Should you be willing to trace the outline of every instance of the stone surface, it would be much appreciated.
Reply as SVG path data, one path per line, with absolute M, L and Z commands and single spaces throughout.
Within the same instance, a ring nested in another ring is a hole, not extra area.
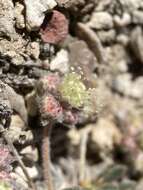
M 16 34 L 14 26 L 15 22 L 14 21 L 14 8 L 13 1 L 11 0 L 1 0 L 0 3 L 0 36 L 7 36 L 11 38 L 13 38 Z
M 90 86 L 93 81 L 94 84 L 94 78 L 91 74 L 91 72 L 95 69 L 96 65 L 96 59 L 94 55 L 89 49 L 85 42 L 83 41 L 77 41 L 70 44 L 69 45 L 69 62 L 71 67 L 75 68 L 75 70 L 85 77 L 85 82 L 87 79 L 87 82 Z
M 26 26 L 27 30 L 31 31 L 36 30 L 38 30 L 43 22 L 45 16 L 45 12 L 53 9 L 57 4 L 55 0 L 34 0 L 36 1 L 30 0 L 25 0 L 26 12 Z
M 113 19 L 111 15 L 109 13 L 105 12 L 94 12 L 92 15 L 90 21 L 86 24 L 90 27 L 96 29 L 109 29 L 113 28 Z
M 25 24 L 24 13 L 23 15 L 24 11 L 24 5 L 23 5 L 18 2 L 16 2 L 14 10 L 16 22 L 15 20 L 16 24 L 16 26 L 18 29 L 22 29 L 25 28 Z
M 132 50 L 137 59 L 142 63 L 143 63 L 143 50 L 142 52 L 143 46 L 143 32 L 141 28 L 140 27 L 136 27 L 132 32 L 131 34 L 130 43 Z
M 56 72 L 56 70 L 61 72 L 62 73 L 67 73 L 69 70 L 69 61 L 68 52 L 65 50 L 63 49 L 59 51 L 56 56 L 51 62 L 50 64 L 50 68 L 53 72 L 55 70 Z
M 30 57 L 34 59 L 38 59 L 40 54 L 40 50 L 39 43 L 37 42 L 32 42 L 30 43 L 29 43 L 26 49 L 27 53 Z
M 114 145 L 120 143 L 121 139 L 122 136 L 120 132 L 113 122 L 106 118 L 107 119 L 102 118 L 97 122 L 96 126 L 94 126 L 92 127 L 91 136 L 91 141 L 97 145 L 95 146 L 97 146 L 101 149 L 105 151 L 109 151 L 113 150 Z

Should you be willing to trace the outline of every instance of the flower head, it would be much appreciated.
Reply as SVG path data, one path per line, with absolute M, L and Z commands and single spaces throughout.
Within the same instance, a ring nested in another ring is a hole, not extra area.
M 60 86 L 59 85 L 59 89 L 62 99 L 66 101 L 72 106 L 76 108 L 79 108 L 83 106 L 85 102 L 88 97 L 88 95 L 86 87 L 82 81 L 81 80 L 81 76 L 73 72 L 74 73 L 70 73 L 65 76 Z

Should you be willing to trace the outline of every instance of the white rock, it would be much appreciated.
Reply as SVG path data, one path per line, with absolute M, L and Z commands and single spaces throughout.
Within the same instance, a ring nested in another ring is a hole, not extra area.
M 131 22 L 131 17 L 128 13 L 124 13 L 122 17 L 120 17 L 117 15 L 115 15 L 113 19 L 115 24 L 119 27 L 121 27 L 129 25 Z
M 137 9 L 141 6 L 142 0 L 120 0 L 121 5 L 124 6 L 125 9 L 126 7 L 127 11 L 131 12 L 136 9 Z
M 94 12 L 92 15 L 90 21 L 86 24 L 90 27 L 96 29 L 109 29 L 113 28 L 113 19 L 111 15 L 109 13 L 105 12 Z
M 133 81 L 131 78 L 131 75 L 127 74 L 121 74 L 123 75 L 118 75 L 114 81 L 113 80 L 113 84 L 112 84 L 114 89 L 126 96 L 127 96 L 138 99 L 142 99 L 143 97 L 143 77 L 140 77 Z
M 38 42 L 33 42 L 29 43 L 26 50 L 27 50 L 27 54 L 33 58 L 36 59 L 38 59 L 40 53 L 40 49 L 39 44 Z
M 34 165 L 33 167 L 29 168 L 31 167 L 26 167 L 26 169 L 29 175 L 32 179 L 38 177 L 38 171 L 36 167 Z M 18 166 L 17 168 L 16 166 L 15 172 L 18 176 L 19 174 L 19 177 L 24 179 L 25 181 L 26 179 L 25 174 L 24 174 L 22 169 L 20 169 L 22 168 Z
M 21 154 L 25 157 L 34 162 L 38 161 L 38 150 L 37 149 L 32 147 L 33 146 L 28 146 L 26 147 L 20 151 L 20 155 Z
M 23 13 L 24 11 L 24 5 L 23 5 L 18 2 L 16 2 L 14 10 L 15 14 L 16 22 L 16 27 L 20 29 L 23 29 L 25 26 L 25 22 Z
M 51 62 L 50 65 L 50 69 L 53 70 L 58 70 L 62 73 L 67 73 L 69 71 L 69 67 L 68 62 L 69 62 L 68 53 L 67 51 L 62 49 L 62 50 L 59 51 L 56 56 Z
M 97 145 L 101 150 L 106 150 L 104 151 L 112 150 L 114 146 L 114 144 L 116 144 L 120 143 L 121 139 L 122 136 L 120 132 L 114 123 L 110 120 L 106 118 L 106 119 L 101 118 L 97 123 L 96 125 L 93 125 L 91 133 L 91 141 Z
M 132 13 L 132 15 L 133 23 L 138 24 L 143 24 L 143 11 L 141 10 L 142 11 L 136 10 Z
M 33 0 L 35 1 L 31 0 L 25 0 L 26 10 L 26 28 L 30 31 L 34 30 L 38 30 L 41 25 L 43 21 L 45 16 L 45 12 L 54 8 L 57 4 L 55 0 Z

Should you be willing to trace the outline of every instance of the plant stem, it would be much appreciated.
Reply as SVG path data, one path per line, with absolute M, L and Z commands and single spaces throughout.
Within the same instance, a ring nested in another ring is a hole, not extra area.
M 48 190 L 54 190 L 54 187 L 51 173 L 50 166 L 50 134 L 51 126 L 46 126 L 48 127 L 43 127 L 43 131 L 42 146 L 42 151 L 43 163 L 42 161 L 43 167 L 43 174 L 46 187 L 48 187 Z

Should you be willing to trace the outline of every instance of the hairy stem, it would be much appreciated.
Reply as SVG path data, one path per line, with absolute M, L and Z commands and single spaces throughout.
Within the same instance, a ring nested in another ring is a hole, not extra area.
M 46 187 L 48 187 L 48 190 L 54 190 L 54 186 L 53 184 L 51 172 L 50 167 L 50 133 L 49 135 L 51 126 L 46 126 L 48 127 L 43 127 L 43 134 L 42 145 L 42 149 L 43 163 L 42 161 L 43 167 L 43 171 L 44 179 Z

